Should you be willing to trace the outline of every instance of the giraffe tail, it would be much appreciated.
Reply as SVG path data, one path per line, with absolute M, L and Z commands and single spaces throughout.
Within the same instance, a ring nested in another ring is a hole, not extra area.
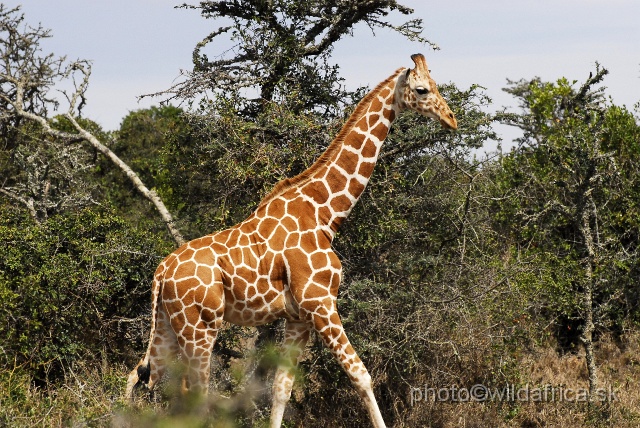
M 145 355 L 131 372 L 128 377 L 125 395 L 126 399 L 133 400 L 135 390 L 142 387 L 147 387 L 150 379 L 151 369 L 150 356 L 156 333 L 157 322 L 162 288 L 161 276 L 156 273 L 152 285 L 152 303 L 151 326 L 149 343 Z

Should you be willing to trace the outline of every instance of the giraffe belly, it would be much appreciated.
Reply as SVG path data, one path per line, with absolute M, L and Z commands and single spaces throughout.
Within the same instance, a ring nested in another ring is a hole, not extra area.
M 289 318 L 286 310 L 284 293 L 280 293 L 273 291 L 269 294 L 265 296 L 259 295 L 251 299 L 237 299 L 232 293 L 225 290 L 225 303 L 224 320 L 231 323 L 244 326 L 255 326 L 260 325 L 274 321 L 279 318 L 284 317 Z

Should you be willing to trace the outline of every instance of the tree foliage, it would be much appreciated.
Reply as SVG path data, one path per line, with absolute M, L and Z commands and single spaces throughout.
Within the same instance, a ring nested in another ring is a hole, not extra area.
M 261 111 L 265 102 L 287 101 L 294 112 L 314 111 L 329 115 L 339 113 L 340 103 L 348 99 L 348 93 L 342 88 L 337 65 L 331 64 L 330 55 L 334 46 L 340 39 L 352 34 L 357 25 L 366 25 L 373 30 L 377 28 L 394 30 L 413 40 L 429 42 L 421 37 L 422 19 L 414 18 L 397 26 L 386 20 L 389 13 L 396 12 L 408 16 L 414 11 L 394 0 L 361 1 L 317 0 L 304 2 L 251 0 L 241 1 L 203 1 L 196 5 L 185 4 L 180 7 L 198 10 L 204 18 L 223 22 L 196 46 L 193 52 L 193 70 L 186 75 L 186 80 L 171 88 L 168 93 L 183 99 L 198 97 L 204 92 L 231 94 L 241 94 L 239 111 L 253 117 Z M 211 44 L 224 43 L 225 37 L 233 47 L 224 52 L 210 52 Z
M 0 228 L 0 244 L 5 249 L 0 257 L 0 295 L 3 299 L 3 306 L 0 312 L 0 340 L 2 344 L 2 364 L 28 367 L 43 381 L 45 375 L 54 379 L 61 374 L 62 367 L 79 358 L 95 358 L 99 352 L 107 352 L 115 359 L 122 355 L 132 339 L 140 342 L 141 337 L 131 336 L 127 322 L 135 321 L 139 315 L 147 312 L 147 301 L 149 274 L 169 247 L 157 236 L 129 226 L 120 218 L 110 213 L 87 209 L 55 215 L 38 224 L 3 207 Z
M 500 179 L 506 203 L 502 204 L 500 218 L 504 220 L 522 251 L 537 253 L 546 251 L 565 263 L 572 259 L 578 272 L 582 271 L 587 258 L 592 258 L 594 274 L 601 277 L 597 282 L 604 295 L 600 297 L 602 304 L 618 293 L 610 288 L 614 284 L 621 285 L 626 282 L 620 268 L 634 264 L 637 258 L 634 238 L 637 234 L 638 226 L 634 212 L 636 194 L 627 190 L 637 185 L 637 171 L 629 166 L 637 160 L 638 120 L 626 109 L 605 103 L 602 88 L 594 88 L 606 74 L 606 70 L 599 69 L 579 88 L 562 78 L 555 83 L 546 83 L 538 80 L 517 82 L 508 90 L 520 100 L 526 112 L 508 121 L 524 129 L 524 136 L 515 150 L 503 158 Z M 571 281 L 574 292 L 583 287 L 578 279 Z M 592 240 L 593 254 L 588 253 L 589 240 Z M 584 225 L 590 230 L 586 237 Z M 627 300 L 635 308 L 637 304 Z
M 568 344 L 575 347 L 580 342 L 584 345 L 589 376 L 589 389 L 592 394 L 598 387 L 598 374 L 594 353 L 594 335 L 618 321 L 616 312 L 622 309 L 616 301 L 620 296 L 630 294 L 624 289 L 631 285 L 621 278 L 628 274 L 627 267 L 637 259 L 637 245 L 627 240 L 611 220 L 623 215 L 619 208 L 635 205 L 634 196 L 629 196 L 626 189 L 630 184 L 620 174 L 620 164 L 629 162 L 610 149 L 621 141 L 607 141 L 613 134 L 609 127 L 619 130 L 622 123 L 630 127 L 626 133 L 637 133 L 637 125 L 631 117 L 621 120 L 620 109 L 605 105 L 602 88 L 595 88 L 608 72 L 598 66 L 583 85 L 575 89 L 565 78 L 553 83 L 544 83 L 537 80 L 515 83 L 507 90 L 520 99 L 526 113 L 507 119 L 525 131 L 517 149 L 503 160 L 502 179 L 506 188 L 510 226 L 524 252 L 536 255 L 543 252 L 565 270 L 564 275 L 559 272 L 556 292 L 550 293 L 550 304 L 556 311 L 561 329 L 574 327 L 575 333 Z M 639 225 L 634 221 L 625 232 L 635 236 Z M 634 308 L 638 302 L 627 300 Z M 638 144 L 632 140 L 622 144 Z

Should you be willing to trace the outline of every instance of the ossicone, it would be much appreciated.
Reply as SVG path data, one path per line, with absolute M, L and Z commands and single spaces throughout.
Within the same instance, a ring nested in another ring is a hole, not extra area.
M 426 62 L 425 58 L 422 54 L 418 53 L 419 54 L 415 54 L 411 55 L 411 58 L 414 62 L 416 67 L 416 71 L 421 72 L 428 74 L 429 72 L 428 66 Z

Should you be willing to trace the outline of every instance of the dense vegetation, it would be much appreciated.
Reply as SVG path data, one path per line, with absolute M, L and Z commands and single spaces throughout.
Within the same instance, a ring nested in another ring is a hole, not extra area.
M 69 63 L 38 50 L 46 30 L 25 26 L 19 11 L 0 6 L 0 304 L 0 426 L 119 425 L 255 426 L 267 420 L 273 350 L 268 339 L 278 338 L 280 325 L 259 331 L 229 326 L 216 345 L 213 384 L 219 395 L 196 405 L 163 398 L 131 407 L 121 399 L 126 375 L 143 352 L 148 335 L 150 280 L 157 263 L 177 245 L 154 195 L 171 214 L 175 226 L 187 240 L 227 227 L 245 218 L 279 179 L 299 173 L 325 149 L 365 90 L 350 93 L 342 89 L 338 66 L 331 65 L 331 46 L 359 23 L 392 28 L 383 18 L 392 10 L 407 15 L 411 12 L 394 1 L 324 2 L 250 1 L 240 10 L 215 0 L 197 5 L 205 18 L 230 17 L 231 27 L 217 29 L 195 48 L 193 72 L 165 95 L 198 99 L 188 111 L 166 105 L 130 113 L 117 131 L 107 132 L 81 114 L 82 82 L 71 93 L 68 113 L 52 117 L 52 85 L 78 72 L 83 83 L 91 76 L 85 62 Z M 516 113 L 487 114 L 490 101 L 478 87 L 441 86 L 441 91 L 458 117 L 459 129 L 454 135 L 441 130 L 439 125 L 409 112 L 396 121 L 366 192 L 334 242 L 345 269 L 339 304 L 346 330 L 373 377 L 376 395 L 387 423 L 394 426 L 637 426 L 640 422 L 638 403 L 640 312 L 638 237 L 640 233 L 640 115 L 605 98 L 606 69 L 597 66 L 585 81 L 513 81 L 507 89 L 521 109 Z M 370 424 L 357 394 L 319 340 L 312 339 L 301 364 L 299 381 L 284 419 L 289 426 L 360 427 Z M 417 388 L 469 388 L 477 384 L 496 389 L 514 387 L 583 389 L 591 400 L 417 401 Z M 511 151 L 478 158 L 477 149 L 497 137 L 492 128 L 497 121 L 519 127 L 524 133 Z M 211 40 L 227 33 L 242 47 L 238 56 L 211 63 L 203 52 Z M 420 21 L 394 27 L 416 38 Z M 616 400 L 599 400 L 599 390 L 614 391 Z M 260 99 L 247 99 L 242 88 L 254 88 Z M 115 160 L 129 167 L 148 193 Z M 256 353 L 242 344 L 258 342 Z M 227 88 L 223 95 L 215 91 L 215 84 Z

